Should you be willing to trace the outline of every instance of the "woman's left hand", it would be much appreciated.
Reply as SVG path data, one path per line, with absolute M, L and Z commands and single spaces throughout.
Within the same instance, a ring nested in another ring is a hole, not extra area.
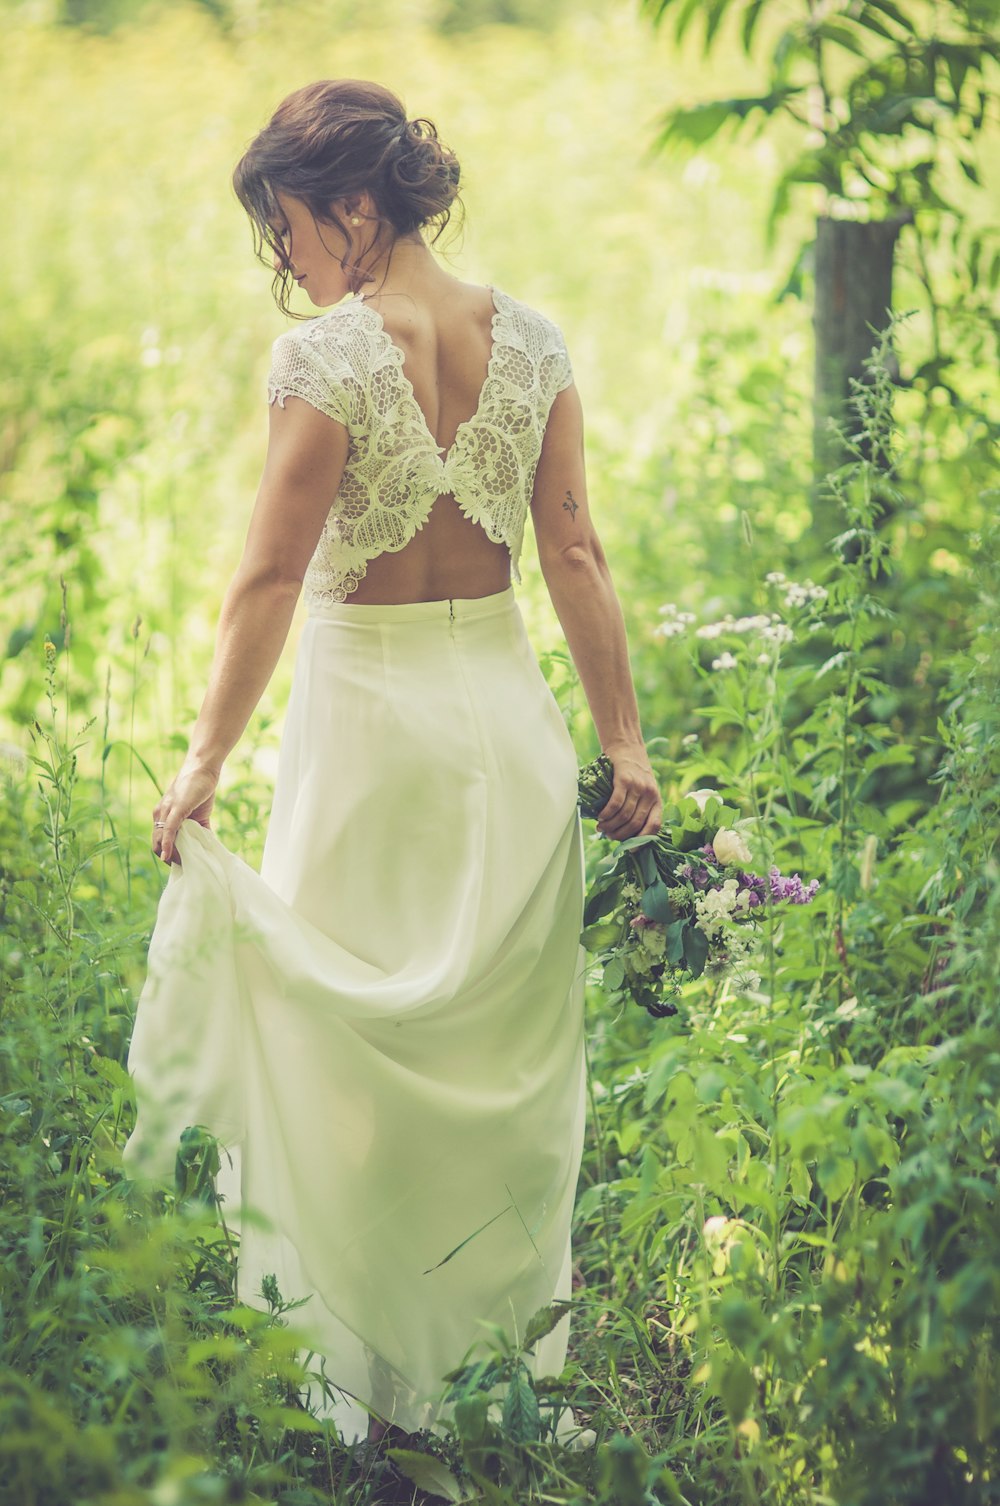
M 190 817 L 207 828 L 219 777 L 218 771 L 201 764 L 186 762 L 167 788 L 153 812 L 153 831 L 152 852 L 168 864 L 181 862 L 175 847 L 177 833 L 183 821 Z

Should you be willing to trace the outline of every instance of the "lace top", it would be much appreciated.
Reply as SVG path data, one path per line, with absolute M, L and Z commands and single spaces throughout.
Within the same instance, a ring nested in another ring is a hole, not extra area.
M 436 445 L 403 367 L 404 352 L 387 334 L 380 313 L 358 295 L 275 339 L 268 383 L 268 400 L 283 406 L 288 395 L 299 396 L 349 429 L 349 451 L 341 483 L 303 581 L 308 603 L 343 602 L 364 576 L 368 562 L 384 552 L 401 550 L 424 524 L 438 495 L 450 492 L 463 513 L 510 550 L 513 580 L 520 582 L 518 558 L 546 421 L 554 396 L 574 380 L 561 329 L 542 314 L 490 285 L 493 300 L 492 347 L 487 373 L 474 416 L 460 424 L 451 448 Z

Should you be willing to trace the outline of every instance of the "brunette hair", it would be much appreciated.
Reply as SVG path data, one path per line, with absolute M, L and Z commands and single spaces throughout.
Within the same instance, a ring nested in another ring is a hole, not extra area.
M 265 265 L 273 265 L 268 250 L 279 259 L 271 290 L 281 311 L 296 317 L 288 306 L 293 280 L 284 247 L 274 227 L 282 217 L 276 194 L 282 192 L 305 203 L 317 223 L 334 224 L 350 243 L 351 234 L 331 209 L 332 201 L 367 189 L 375 203 L 380 220 L 389 226 L 394 240 L 426 226 L 437 226 L 431 240 L 436 241 L 450 220 L 452 205 L 458 201 L 459 163 L 454 154 L 440 142 L 434 123 L 424 118 L 409 120 L 400 99 L 385 87 L 362 79 L 323 80 L 298 89 L 283 100 L 266 126 L 254 138 L 233 171 L 233 187 L 253 226 L 255 253 Z M 368 248 L 383 230 L 381 222 Z

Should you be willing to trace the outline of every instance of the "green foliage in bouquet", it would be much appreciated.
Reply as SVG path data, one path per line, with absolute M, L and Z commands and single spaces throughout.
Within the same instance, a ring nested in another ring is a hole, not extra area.
M 585 902 L 582 942 L 604 964 L 603 985 L 608 995 L 628 995 L 656 1018 L 677 1014 L 676 998 L 683 980 L 700 976 L 709 960 L 709 941 L 694 908 L 694 886 L 678 871 L 688 865 L 688 855 L 709 844 L 712 833 L 739 814 L 714 797 L 702 808 L 689 796 L 679 805 L 664 805 L 661 832 L 627 839 L 602 863 Z M 582 815 L 593 820 L 611 797 L 614 768 L 603 754 L 580 772 L 579 801 Z M 653 925 L 632 924 L 644 918 Z
M 741 833 L 732 824 L 740 815 L 713 790 L 689 792 L 679 803 L 664 803 L 661 831 L 624 840 L 599 868 L 586 899 L 581 940 L 603 965 L 603 989 L 613 997 L 629 996 L 656 1018 L 676 1014 L 681 984 L 707 971 L 720 973 L 742 966 L 742 983 L 756 987 L 760 978 L 747 964 L 756 947 L 759 916 L 776 902 L 809 903 L 818 888 L 818 879 L 804 886 L 798 874 L 785 878 L 773 864 L 766 879 L 746 869 L 753 859 Z M 613 792 L 614 772 L 610 760 L 603 754 L 580 771 L 578 802 L 586 818 L 597 818 Z

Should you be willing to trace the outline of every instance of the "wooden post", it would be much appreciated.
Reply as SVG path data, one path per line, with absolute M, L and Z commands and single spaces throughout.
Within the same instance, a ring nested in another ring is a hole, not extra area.
M 815 341 L 813 522 L 817 542 L 823 544 L 842 528 L 842 520 L 831 511 L 831 503 L 821 495 L 820 478 L 849 458 L 827 424 L 829 416 L 850 425 L 850 378 L 864 378 L 863 362 L 877 342 L 868 325 L 881 332 L 888 324 L 892 305 L 892 279 L 895 242 L 902 226 L 913 218 L 908 211 L 889 220 L 865 222 L 819 217 L 815 247 L 815 294 L 814 321 Z

